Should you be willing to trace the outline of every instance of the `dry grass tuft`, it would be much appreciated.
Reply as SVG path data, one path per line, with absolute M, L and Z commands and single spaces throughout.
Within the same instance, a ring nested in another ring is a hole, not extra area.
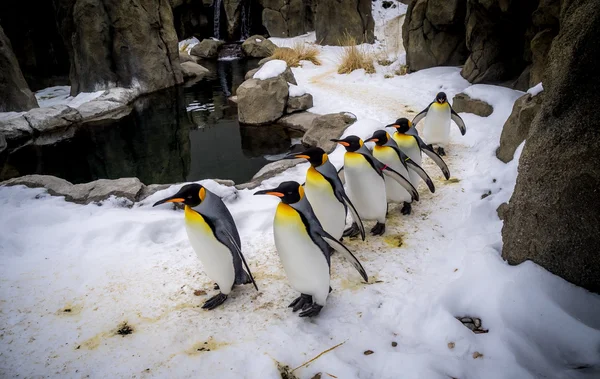
M 358 69 L 364 69 L 366 73 L 370 74 L 375 73 L 374 58 L 372 52 L 362 50 L 356 45 L 356 41 L 353 37 L 346 35 L 340 44 L 343 46 L 343 50 L 338 67 L 338 74 L 347 74 Z
M 274 59 L 284 60 L 289 67 L 299 67 L 302 60 L 309 61 L 316 65 L 321 65 L 321 62 L 318 57 L 320 52 L 317 46 L 305 43 L 297 42 L 292 48 L 286 47 L 277 47 L 271 56 Z
M 408 66 L 406 65 L 401 65 L 395 72 L 396 75 L 401 76 L 406 75 L 408 71 Z

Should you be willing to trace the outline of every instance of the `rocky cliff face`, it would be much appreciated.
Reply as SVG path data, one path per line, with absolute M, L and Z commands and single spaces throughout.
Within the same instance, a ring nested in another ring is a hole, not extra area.
M 547 55 L 552 41 L 558 32 L 558 10 L 561 0 L 413 0 L 409 5 L 403 31 L 404 44 L 407 54 L 407 63 L 411 71 L 442 65 L 464 65 L 461 75 L 473 83 L 500 83 L 512 86 L 517 89 L 524 90 L 540 82 L 544 73 Z
M 290 37 L 303 34 L 314 29 L 313 24 L 313 3 L 316 0 L 260 0 L 261 4 L 264 8 L 262 12 L 262 21 L 270 36 L 275 37 Z
M 61 14 L 65 16 L 61 23 L 63 36 L 71 54 L 71 94 L 75 95 L 80 92 L 91 92 L 115 86 L 140 88 L 143 93 L 169 87 L 182 82 L 177 45 L 177 36 L 174 29 L 170 3 L 166 0 L 135 0 L 128 3 L 116 0 L 59 0 Z
M 35 96 L 29 89 L 21 72 L 19 65 L 15 56 L 10 42 L 4 33 L 2 27 L 0 27 L 0 112 L 17 111 L 25 111 L 38 106 Z
M 351 37 L 360 42 L 373 43 L 374 39 L 374 21 L 372 16 L 370 0 L 316 0 L 316 3 L 314 19 L 316 38 L 322 45 L 339 45 L 344 40 L 346 35 Z
M 517 264 L 530 259 L 571 282 L 596 292 L 600 292 L 600 202 L 600 122 L 597 116 L 597 99 L 600 77 L 597 73 L 597 60 L 600 55 L 600 42 L 596 36 L 600 26 L 600 3 L 595 0 L 563 0 L 560 9 L 560 32 L 553 42 L 548 57 L 544 79 L 544 96 L 539 114 L 533 120 L 520 161 L 516 187 L 504 217 L 503 238 L 503 256 L 510 264 Z

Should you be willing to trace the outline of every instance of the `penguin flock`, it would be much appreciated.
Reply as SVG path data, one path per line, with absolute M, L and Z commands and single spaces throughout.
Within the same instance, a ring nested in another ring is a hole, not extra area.
M 410 215 L 413 202 L 419 200 L 417 189 L 420 180 L 424 181 L 431 193 L 435 192 L 433 181 L 421 166 L 422 152 L 431 158 L 440 169 L 446 179 L 450 179 L 450 171 L 442 158 L 449 141 L 451 120 L 457 124 L 463 136 L 466 132 L 465 124 L 448 102 L 445 93 L 439 92 L 432 103 L 411 121 L 403 117 L 386 126 L 396 130 L 391 136 L 385 129 L 377 131 L 365 141 L 357 136 L 331 140 L 345 147 L 344 166 L 339 171 L 330 161 L 328 155 L 322 148 L 314 147 L 299 153 L 288 154 L 284 159 L 306 159 L 310 164 L 304 185 L 294 181 L 285 181 L 275 188 L 257 191 L 253 195 L 270 195 L 280 199 L 273 221 L 273 231 L 276 249 L 291 287 L 300 294 L 288 306 L 301 317 L 316 317 L 324 306 L 331 290 L 330 283 L 331 255 L 335 252 L 350 262 L 366 283 L 369 277 L 362 265 L 342 241 L 344 237 L 360 237 L 364 241 L 366 237 L 363 221 L 375 221 L 370 233 L 375 236 L 384 234 L 389 203 L 402 204 L 401 214 Z M 202 308 L 211 310 L 221 305 L 237 285 L 252 284 L 258 292 L 258 287 L 242 253 L 240 237 L 232 215 L 218 196 L 199 184 L 186 184 L 174 195 L 156 202 L 153 207 L 164 203 L 182 203 L 184 207 L 185 225 L 189 241 L 203 265 L 206 275 L 216 283 L 214 288 L 220 292 L 206 301 Z M 419 135 L 415 124 L 425 118 L 423 134 L 425 142 Z M 350 212 L 352 225 L 346 229 L 346 218 Z M 375 143 L 371 152 L 364 143 Z

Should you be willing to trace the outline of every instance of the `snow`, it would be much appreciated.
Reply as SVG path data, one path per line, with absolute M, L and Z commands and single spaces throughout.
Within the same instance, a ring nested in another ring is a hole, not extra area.
M 293 69 L 297 82 L 314 96 L 315 113 L 350 111 L 359 119 L 344 132 L 365 138 L 400 116 L 414 117 L 442 90 L 451 98 L 462 90 L 490 103 L 495 111 L 487 118 L 461 113 L 469 131 L 463 137 L 453 124 L 446 160 L 453 176 L 448 182 L 428 157 L 422 163 L 437 187 L 433 195 L 421 184 L 421 198 L 410 216 L 402 216 L 397 205 L 390 206 L 385 236 L 345 241 L 367 270 L 371 283 L 363 284 L 353 268 L 334 254 L 332 258 L 332 292 L 321 314 L 312 320 L 301 319 L 286 306 L 297 294 L 289 287 L 273 244 L 272 221 L 278 200 L 268 196 L 252 196 L 256 190 L 238 190 L 209 181 L 200 182 L 224 198 L 240 230 L 242 248 L 260 288 L 258 293 L 249 286 L 235 289 L 225 304 L 212 312 L 199 308 L 214 291 L 186 237 L 182 213 L 167 205 L 152 208 L 152 203 L 177 191 L 182 184 L 174 185 L 129 208 L 113 198 L 99 205 L 76 205 L 48 195 L 43 190 L 0 186 L 0 363 L 0 377 L 123 377 L 280 378 L 277 363 L 296 368 L 330 348 L 343 344 L 293 372 L 299 379 L 311 378 L 320 371 L 323 377 L 354 378 L 598 378 L 600 363 L 600 297 L 574 286 L 530 262 L 512 268 L 500 258 L 502 222 L 495 213 L 498 206 L 510 199 L 516 180 L 521 145 L 507 165 L 495 158 L 501 130 L 520 92 L 496 86 L 471 85 L 460 76 L 460 67 L 440 67 L 386 79 L 383 68 L 374 74 L 338 75 L 335 68 L 340 47 L 321 47 L 322 67 L 309 64 Z M 303 163 L 263 182 L 259 189 L 270 188 L 285 180 L 303 180 L 309 164 Z M 480 317 L 487 334 L 474 334 L 454 318 L 462 316 Z M 120 336 L 115 332 L 124 321 L 134 329 L 132 335 Z M 338 168 L 344 157 L 340 146 L 329 157 Z
M 542 81 L 535 86 L 531 88 L 526 92 L 532 95 L 532 96 L 536 96 L 538 94 L 543 91 Z
M 307 93 L 305 89 L 299 86 L 295 85 L 291 83 L 288 83 L 289 87 L 289 96 L 292 97 L 298 97 L 303 95 Z
M 255 38 L 255 42 L 260 43 L 262 42 L 262 40 L 257 38 L 256 40 Z
M 76 108 L 87 102 L 94 100 L 104 94 L 106 91 L 104 90 L 88 93 L 83 92 L 74 97 L 70 96 L 70 86 L 57 86 L 53 87 L 49 87 L 36 92 L 35 95 L 41 108 L 57 105 L 65 105 Z
M 258 79 L 263 80 L 276 77 L 282 74 L 286 70 L 287 66 L 286 62 L 282 60 L 272 60 L 265 63 L 253 76 L 254 79 Z
M 196 45 L 200 43 L 200 39 L 199 41 L 196 37 L 192 37 L 187 39 L 183 40 L 178 43 L 178 48 L 180 52 L 184 52 L 184 51 L 188 54 L 190 54 L 191 49 Z

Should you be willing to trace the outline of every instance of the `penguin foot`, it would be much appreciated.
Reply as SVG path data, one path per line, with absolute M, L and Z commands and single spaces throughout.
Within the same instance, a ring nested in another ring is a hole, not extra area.
M 447 155 L 446 154 L 445 151 L 443 147 L 438 147 L 438 155 L 443 156 Z
M 412 208 L 411 203 L 404 202 L 404 205 L 402 209 L 401 208 L 401 213 L 404 215 L 410 215 L 411 213 Z
M 371 230 L 372 235 L 376 236 L 381 235 L 383 235 L 385 231 L 385 224 L 383 223 L 377 222 L 377 223 Z
M 318 315 L 323 307 L 322 306 L 315 303 L 313 303 L 310 307 L 299 314 L 300 317 L 313 317 Z
M 214 290 L 220 290 L 220 288 L 218 284 L 216 282 L 213 287 Z
M 343 232 L 343 237 L 355 237 L 359 235 L 360 231 L 357 224 L 355 223 L 353 223 L 351 227 L 347 229 Z
M 206 301 L 202 307 L 204 309 L 211 310 L 217 307 L 222 304 L 226 300 L 228 296 L 222 293 L 220 293 Z
M 295 312 L 301 309 L 304 310 L 308 309 L 313 303 L 312 298 L 312 296 L 304 294 L 301 294 L 301 296 L 295 299 L 288 307 L 293 307 L 292 311 Z

